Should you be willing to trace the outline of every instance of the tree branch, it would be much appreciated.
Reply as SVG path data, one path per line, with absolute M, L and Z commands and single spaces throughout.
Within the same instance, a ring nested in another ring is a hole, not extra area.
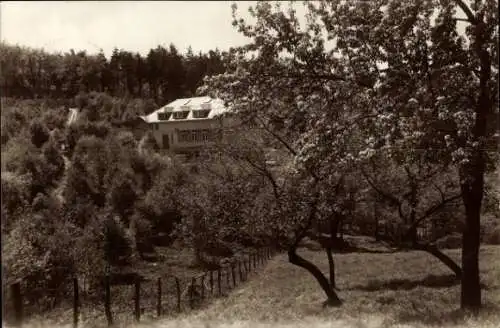
M 456 21 L 460 21 L 467 22 L 472 24 L 472 23 L 469 19 L 463 18 L 452 18 Z
M 361 171 L 366 180 L 373 189 L 383 197 L 389 200 L 393 205 L 397 205 L 398 207 L 398 213 L 401 219 L 405 221 L 405 217 L 402 208 L 403 204 L 404 203 L 392 195 L 387 193 L 386 193 L 377 187 L 374 182 L 370 180 L 367 173 L 362 169 L 361 170 Z
M 459 7 L 460 7 L 467 17 L 467 19 L 471 24 L 476 25 L 478 22 L 476 18 L 468 6 L 461 0 L 455 0 L 455 1 Z
M 309 213 L 306 224 L 304 227 L 299 227 L 295 232 L 296 237 L 294 242 L 290 248 L 290 250 L 296 251 L 295 250 L 300 242 L 306 235 L 309 228 L 311 227 L 317 212 L 317 205 L 319 201 L 319 193 L 317 189 L 316 190 L 317 180 L 315 180 L 314 187 L 312 187 L 316 189 L 313 200 L 310 207 Z
M 297 151 L 290 145 L 280 136 L 273 131 L 264 123 L 262 119 L 257 116 L 256 115 L 256 119 L 260 122 L 264 129 L 274 137 L 294 156 L 298 155 L 297 154 Z
M 441 189 L 437 184 L 433 182 L 433 185 L 435 188 L 439 193 L 441 197 L 441 201 L 443 202 L 445 201 L 445 197 L 444 193 Z
M 252 161 L 249 157 L 250 156 L 244 156 L 245 161 L 255 169 L 265 176 L 269 181 L 271 183 L 276 200 L 278 201 L 280 197 L 280 194 L 278 185 L 276 181 L 272 175 L 270 171 L 265 168 L 261 167 Z
M 279 74 L 262 74 L 263 77 L 282 78 L 296 79 L 300 79 L 304 80 L 305 79 L 318 80 L 335 81 L 345 82 L 349 81 L 344 77 L 339 75 L 334 74 L 318 73 L 313 74 L 309 73 L 283 73 Z M 358 85 L 362 87 L 371 88 L 374 86 L 357 78 L 354 82 Z
M 438 204 L 428 209 L 424 214 L 424 215 L 415 221 L 405 234 L 403 239 L 405 239 L 417 228 L 420 223 L 429 217 L 438 210 L 445 206 L 446 204 L 461 198 L 460 194 L 453 196 L 443 200 Z
M 435 245 L 423 244 L 418 244 L 418 243 L 414 245 L 413 244 L 412 249 L 414 249 L 424 251 L 429 253 L 437 258 L 441 261 L 453 271 L 458 279 L 460 279 L 462 275 L 462 270 L 460 266 L 448 256 L 439 250 Z
M 373 181 L 370 178 L 364 169 L 361 169 L 361 171 L 366 180 L 373 189 L 382 196 L 390 201 L 394 204 L 396 205 L 400 205 L 401 203 L 401 201 L 395 197 L 387 193 L 386 193 L 377 187 Z
M 260 117 L 256 116 L 256 118 L 261 124 L 263 128 L 281 143 L 293 156 L 297 156 L 297 151 L 287 142 L 279 135 L 270 129 L 263 121 Z M 319 178 L 316 173 L 309 168 L 307 168 L 307 169 L 309 173 L 315 180 L 319 180 Z

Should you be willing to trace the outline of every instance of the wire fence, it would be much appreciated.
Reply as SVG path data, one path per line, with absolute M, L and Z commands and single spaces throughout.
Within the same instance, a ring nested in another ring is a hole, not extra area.
M 182 278 L 170 275 L 159 276 L 153 279 L 145 279 L 137 276 L 127 283 L 120 285 L 109 276 L 105 276 L 100 283 L 87 287 L 81 277 L 74 277 L 57 288 L 50 288 L 40 283 L 38 287 L 25 281 L 19 281 L 3 289 L 4 321 L 13 326 L 19 326 L 29 320 L 35 320 L 39 318 L 47 319 L 47 314 L 52 312 L 57 313 L 55 320 L 57 324 L 69 324 L 72 320 L 73 328 L 90 323 L 95 327 L 117 325 L 121 326 L 144 319 L 152 319 L 167 316 L 171 316 L 200 307 L 208 301 L 215 298 L 228 296 L 232 289 L 249 279 L 252 273 L 263 267 L 276 252 L 271 248 L 262 248 L 227 265 L 192 276 Z

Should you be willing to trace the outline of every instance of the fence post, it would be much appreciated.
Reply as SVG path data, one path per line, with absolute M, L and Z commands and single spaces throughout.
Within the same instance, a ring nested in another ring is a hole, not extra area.
M 253 268 L 255 271 L 256 267 L 256 253 L 254 253 L 252 254 L 253 260 Z
M 210 270 L 210 293 L 212 296 L 214 291 L 213 288 L 214 290 L 213 286 L 214 288 L 213 283 L 213 272 L 214 271 Z
M 176 285 L 177 301 L 177 308 L 178 312 L 181 312 L 181 296 L 180 283 L 178 278 L 176 276 L 175 278 Z
M 78 281 L 77 277 L 74 277 L 73 280 L 73 327 L 76 328 L 78 327 L 79 311 L 79 296 Z
M 194 298 L 194 292 L 196 284 L 196 279 L 194 276 L 191 281 L 191 286 L 189 288 L 189 299 L 190 307 L 193 308 Z
M 222 293 L 221 288 L 221 269 L 220 266 L 217 270 L 217 274 L 218 286 L 218 294 L 220 297 Z
M 238 264 L 239 278 L 240 282 L 243 281 L 244 281 L 242 270 L 241 263 L 240 259 L 238 262 Z
M 233 262 L 231 265 L 231 271 L 233 283 L 233 288 L 236 287 L 236 280 L 235 269 L 235 265 Z
M 226 269 L 226 283 L 228 288 L 230 288 L 230 273 L 229 266 L 227 266 Z
M 111 300 L 110 283 L 110 279 L 109 275 L 106 275 L 105 278 L 105 313 L 108 325 L 108 326 L 112 326 L 113 324 L 113 319 L 111 309 Z
M 18 282 L 11 285 L 11 295 L 13 299 L 14 310 L 15 314 L 15 326 L 21 326 L 23 319 L 23 306 L 21 290 L 21 286 L 20 282 Z
M 157 282 L 157 316 L 160 317 L 162 312 L 162 288 L 161 277 L 158 277 Z
M 205 288 L 204 282 L 205 284 L 205 274 L 203 274 L 203 276 L 201 278 L 201 299 L 204 300 L 205 298 L 205 290 L 204 286 Z
M 140 277 L 137 277 L 135 281 L 135 319 L 138 323 L 140 320 Z
M 244 259 L 245 274 L 245 278 L 246 280 L 248 279 L 248 275 L 250 270 L 250 267 L 249 262 L 250 262 L 249 259 L 247 263 L 247 259 Z

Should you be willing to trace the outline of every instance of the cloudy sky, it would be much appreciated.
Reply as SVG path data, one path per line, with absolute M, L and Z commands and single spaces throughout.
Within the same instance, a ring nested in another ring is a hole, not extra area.
M 14 1 L 2 1 L 0 15 L 1 26 L 0 33 L 1 39 L 9 43 L 41 48 L 51 51 L 67 51 L 72 48 L 76 50 L 85 49 L 92 53 L 102 48 L 108 57 L 114 47 L 146 54 L 149 50 L 160 44 L 165 45 L 172 43 L 183 53 L 190 44 L 194 51 L 207 51 L 214 48 L 227 49 L 231 46 L 244 44 L 246 39 L 231 26 L 231 1 L 90 1 L 86 2 L 74 1 L 49 2 L 39 1 L 28 2 Z M 237 2 L 239 11 L 248 18 L 247 8 L 256 2 Z
M 225 50 L 232 46 L 246 44 L 246 39 L 232 27 L 231 1 L 52 1 L 25 1 L 1 1 L 0 6 L 0 38 L 8 43 L 40 48 L 50 51 L 86 50 L 91 54 L 103 49 L 106 56 L 110 56 L 114 47 L 147 55 L 148 50 L 159 45 L 167 46 L 172 42 L 183 54 L 191 44 L 194 52 L 201 51 L 206 52 L 217 47 L 221 50 Z M 256 4 L 256 1 L 236 1 L 240 17 L 249 19 L 248 7 Z M 300 5 L 295 5 L 299 17 L 305 13 L 304 8 Z M 459 32 L 463 33 L 465 25 L 460 21 Z

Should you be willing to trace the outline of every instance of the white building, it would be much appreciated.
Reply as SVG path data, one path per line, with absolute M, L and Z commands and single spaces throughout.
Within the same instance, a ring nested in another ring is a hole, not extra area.
M 213 142 L 217 136 L 217 132 L 220 128 L 230 125 L 232 120 L 224 118 L 220 115 L 228 112 L 228 110 L 224 105 L 222 100 L 208 97 L 196 97 L 188 98 L 178 99 L 164 106 L 150 114 L 141 117 L 150 127 L 158 144 L 163 148 L 178 152 L 190 151 L 199 149 Z

